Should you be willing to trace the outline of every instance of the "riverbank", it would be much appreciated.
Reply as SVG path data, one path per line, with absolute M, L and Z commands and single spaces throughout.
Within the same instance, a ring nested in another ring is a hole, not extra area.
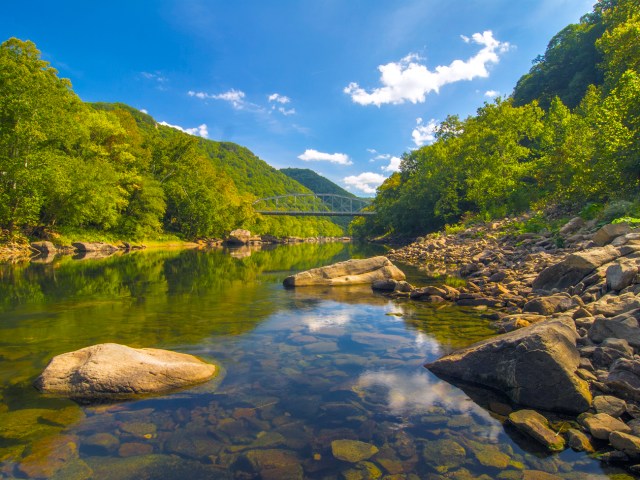
M 576 380 L 572 383 L 588 385 L 589 391 L 582 396 L 589 401 L 569 430 L 559 431 L 572 448 L 597 453 L 597 457 L 606 463 L 625 463 L 635 474 L 640 472 L 640 368 L 640 295 L 640 232 L 623 223 L 600 226 L 577 217 L 570 220 L 556 232 L 521 233 L 516 227 L 527 219 L 511 219 L 477 225 L 449 234 L 432 234 L 404 247 L 389 251 L 388 256 L 392 260 L 416 266 L 442 280 L 442 286 L 397 289 L 391 294 L 434 303 L 449 302 L 486 311 L 485 316 L 494 320 L 498 332 L 506 334 L 493 345 L 514 339 L 523 346 L 529 331 L 533 333 L 548 320 L 558 320 L 553 328 L 564 327 L 573 359 L 556 359 Z M 447 358 L 432 370 L 450 374 L 479 353 L 470 348 L 455 358 Z M 528 405 L 543 404 L 545 399 L 554 395 L 540 387 L 535 393 L 538 398 L 527 398 L 517 403 Z M 481 373 L 489 371 L 502 361 L 503 354 L 498 346 Z M 559 403 L 547 410 L 569 411 L 576 406 Z M 449 276 L 456 278 L 455 288 L 447 285 Z M 479 375 L 470 381 L 483 383 Z M 518 396 L 524 385 L 517 385 Z M 519 356 L 528 353 L 526 346 Z M 545 445 L 552 450 L 558 446 Z M 515 380 L 505 379 L 506 384 Z
M 246 230 L 234 230 L 225 239 L 213 238 L 206 238 L 193 241 L 186 241 L 173 237 L 169 238 L 138 241 L 126 241 L 120 240 L 112 241 L 73 241 L 66 238 L 55 242 L 47 241 L 35 241 L 30 243 L 24 236 L 11 241 L 0 241 L 0 263 L 16 263 L 27 262 L 34 258 L 38 258 L 56 255 L 82 255 L 94 257 L 104 257 L 112 255 L 117 252 L 126 252 L 134 250 L 151 249 L 216 248 L 223 246 L 237 247 L 259 247 L 263 245 L 336 242 L 347 243 L 351 241 L 351 237 L 276 237 L 272 235 L 254 235 Z

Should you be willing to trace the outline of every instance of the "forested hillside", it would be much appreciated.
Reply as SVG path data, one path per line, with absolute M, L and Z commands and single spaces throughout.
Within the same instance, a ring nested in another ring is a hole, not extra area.
M 326 178 L 309 169 L 291 168 L 284 168 L 279 171 L 286 175 L 304 186 L 313 192 L 319 194 L 330 194 L 339 195 L 347 197 L 357 198 L 355 195 L 347 191 L 338 185 Z M 344 229 L 345 233 L 348 229 L 351 217 L 329 217 L 332 222 Z
M 285 236 L 340 235 L 341 229 L 327 220 L 314 218 L 265 218 L 256 214 L 250 204 L 258 197 L 285 193 L 308 192 L 306 188 L 269 166 L 246 149 L 235 144 L 199 139 L 169 127 L 157 124 L 152 117 L 122 104 L 84 103 L 74 93 L 68 80 L 59 78 L 55 69 L 42 60 L 35 44 L 13 38 L 0 45 L 0 228 L 10 235 L 50 236 L 60 232 L 77 236 L 90 233 L 128 239 L 154 238 L 168 233 L 186 238 L 222 236 L 233 228 L 244 227 L 256 232 Z
M 521 78 L 511 98 L 499 98 L 478 108 L 476 115 L 463 119 L 451 115 L 438 126 L 435 143 L 403 155 L 400 172 L 394 174 L 379 187 L 375 201 L 376 217 L 356 220 L 352 225 L 355 233 L 362 235 L 394 234 L 413 235 L 430 232 L 473 216 L 489 219 L 551 205 L 564 205 L 575 209 L 581 206 L 623 200 L 620 215 L 640 216 L 639 184 L 640 174 L 640 6 L 636 0 L 608 0 L 597 3 L 592 12 L 584 16 L 580 24 L 567 27 L 552 39 L 545 54 L 537 59 L 531 71 Z
M 333 194 L 356 198 L 356 196 L 328 179 L 309 169 L 291 168 L 284 168 L 279 171 L 286 175 L 304 186 L 315 193 Z

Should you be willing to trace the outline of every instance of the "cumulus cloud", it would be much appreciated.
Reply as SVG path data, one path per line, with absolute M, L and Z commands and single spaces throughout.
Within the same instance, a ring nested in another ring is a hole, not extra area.
M 383 175 L 371 172 L 365 172 L 358 175 L 345 177 L 343 181 L 345 185 L 349 186 L 368 194 L 373 194 L 376 192 L 376 188 L 384 182 L 385 178 Z
M 389 164 L 385 166 L 381 167 L 382 170 L 389 173 L 398 172 L 400 169 L 401 158 L 393 156 L 389 159 Z
M 276 93 L 272 94 L 268 96 L 268 101 L 271 102 L 276 102 L 282 104 L 286 104 L 291 102 L 291 100 L 289 97 Z
M 446 66 L 437 66 L 434 71 L 429 70 L 426 66 L 420 63 L 421 59 L 417 54 L 410 54 L 399 61 L 379 66 L 381 87 L 368 91 L 353 82 L 344 89 L 345 93 L 351 96 L 353 102 L 363 105 L 401 104 L 408 101 L 412 103 L 423 103 L 430 92 L 438 92 L 442 86 L 464 80 L 471 80 L 478 77 L 485 78 L 489 76 L 488 65 L 498 63 L 500 54 L 508 50 L 509 44 L 495 39 L 491 31 L 473 34 L 470 41 L 483 47 L 477 54 L 467 60 L 455 60 Z
M 148 111 L 145 109 L 140 109 L 140 113 L 141 112 L 145 114 L 148 114 Z
M 435 133 L 438 125 L 436 121 L 432 118 L 427 124 L 423 124 L 423 119 L 419 117 L 416 120 L 416 126 L 412 132 L 412 137 L 415 145 L 419 147 L 424 145 L 424 144 L 433 142 L 435 139 Z
M 204 138 L 208 138 L 208 128 L 206 124 L 202 124 L 197 127 L 191 128 L 184 128 L 180 126 L 170 124 L 164 121 L 158 123 L 158 124 L 173 128 L 194 136 L 198 136 Z
M 342 165 L 351 165 L 353 162 L 349 159 L 348 155 L 341 153 L 335 153 L 331 154 L 322 152 L 312 149 L 307 149 L 304 153 L 298 156 L 299 159 L 305 161 L 326 161 Z
M 495 90 L 487 90 L 484 95 L 489 98 L 494 98 L 500 95 L 500 92 L 499 92 Z

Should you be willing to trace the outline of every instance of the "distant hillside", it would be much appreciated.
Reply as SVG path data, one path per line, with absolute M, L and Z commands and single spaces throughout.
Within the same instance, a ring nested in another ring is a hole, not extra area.
M 316 194 L 331 194 L 340 195 L 348 197 L 357 198 L 357 196 L 347 191 L 338 185 L 326 178 L 309 169 L 289 168 L 284 168 L 279 171 L 298 182 Z M 343 228 L 346 233 L 352 218 L 348 217 L 329 217 L 332 222 Z
M 322 193 L 342 195 L 344 196 L 356 198 L 355 195 L 347 191 L 338 185 L 326 178 L 309 169 L 291 168 L 280 169 L 280 172 L 295 180 L 307 188 L 315 193 Z

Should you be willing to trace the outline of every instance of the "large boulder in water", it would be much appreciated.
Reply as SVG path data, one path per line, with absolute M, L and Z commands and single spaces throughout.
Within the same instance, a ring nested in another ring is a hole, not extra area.
M 379 256 L 366 259 L 354 259 L 323 267 L 313 269 L 287 277 L 283 282 L 286 287 L 312 286 L 319 285 L 325 286 L 344 285 L 369 284 L 379 280 L 404 280 L 406 275 L 394 265 L 385 256 Z
M 88 347 L 72 352 L 59 355 L 53 358 L 35 382 L 36 388 L 42 392 L 60 395 L 84 401 L 122 400 L 140 395 L 165 392 L 204 382 L 212 378 L 216 372 L 216 366 L 204 362 L 191 355 L 164 350 L 148 348 L 137 349 L 117 344 L 107 343 Z
M 501 391 L 508 395 L 514 402 L 537 409 L 575 413 L 580 413 L 590 408 L 591 400 L 588 384 L 575 375 L 580 359 L 576 346 L 577 336 L 572 318 L 564 317 L 539 323 L 509 333 L 485 340 L 448 355 L 426 366 L 434 373 L 447 377 L 481 385 Z

